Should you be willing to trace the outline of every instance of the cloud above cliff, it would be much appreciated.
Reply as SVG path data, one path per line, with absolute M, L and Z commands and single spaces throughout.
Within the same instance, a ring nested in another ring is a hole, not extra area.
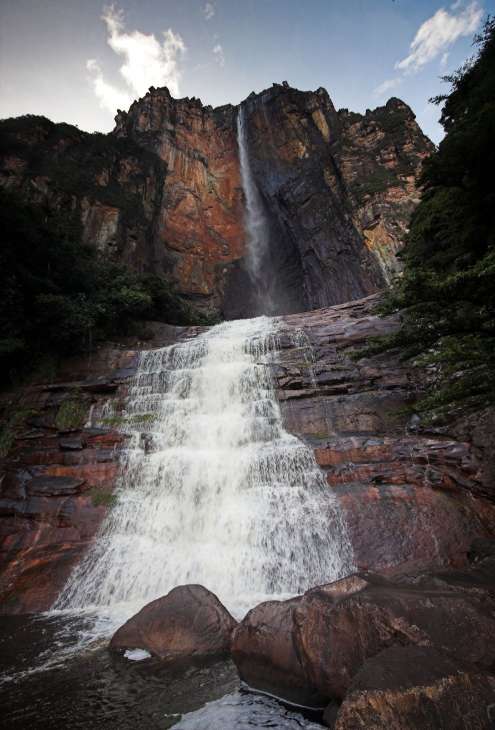
M 483 11 L 477 1 L 470 2 L 467 6 L 461 0 L 457 0 L 449 9 L 441 8 L 420 25 L 410 45 L 408 55 L 395 63 L 395 70 L 399 72 L 398 76 L 387 79 L 374 89 L 375 96 L 382 96 L 401 84 L 405 76 L 417 73 L 430 63 L 440 57 L 440 67 L 445 68 L 449 55 L 449 50 L 458 39 L 472 35 L 479 29 L 483 15 Z
M 444 54 L 450 46 L 462 36 L 471 36 L 479 28 L 483 15 L 483 11 L 476 1 L 463 8 L 458 1 L 450 8 L 451 12 L 442 8 L 422 24 L 418 30 L 410 46 L 410 53 L 403 59 L 395 64 L 395 68 L 406 73 L 419 71 L 424 65 L 437 58 L 440 54 Z
M 85 65 L 90 74 L 94 92 L 102 107 L 114 112 L 119 108 L 124 108 L 130 104 L 134 98 L 144 95 L 150 86 L 167 86 L 173 95 L 178 96 L 180 92 L 181 61 L 186 51 L 186 47 L 180 35 L 170 28 L 162 33 L 163 40 L 152 34 L 146 34 L 136 30 L 126 33 L 123 11 L 112 5 L 104 8 L 102 17 L 107 29 L 107 42 L 110 47 L 123 61 L 119 71 L 124 83 L 124 86 L 118 86 L 107 81 L 99 64 L 95 59 L 89 59 Z

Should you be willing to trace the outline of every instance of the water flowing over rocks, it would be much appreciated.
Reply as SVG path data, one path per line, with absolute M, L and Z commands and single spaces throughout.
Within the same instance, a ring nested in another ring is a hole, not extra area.
M 208 586 L 234 614 L 242 616 L 248 608 L 267 597 L 295 595 L 311 585 L 342 576 L 352 569 L 352 551 L 339 505 L 329 490 L 311 448 L 285 430 L 273 387 L 270 366 L 278 350 L 278 325 L 274 320 L 264 317 L 223 323 L 172 346 L 140 353 L 135 376 L 129 380 L 123 409 L 116 414 L 111 405 L 92 415 L 97 421 L 110 415 L 123 417 L 130 444 L 121 454 L 121 472 L 114 506 L 89 552 L 74 572 L 54 606 L 66 610 L 125 611 L 128 615 L 185 580 Z
M 260 369 L 273 380 L 284 430 L 297 436 L 306 447 L 293 452 L 312 460 L 311 475 L 319 464 L 318 491 L 335 497 L 344 516 L 356 568 L 393 573 L 467 565 L 466 553 L 474 540 L 488 537 L 494 533 L 493 458 L 489 437 L 490 413 L 478 419 L 465 418 L 447 428 L 433 429 L 414 422 L 400 410 L 413 401 L 421 387 L 422 373 L 402 362 L 396 353 L 358 359 L 349 356 L 373 335 L 394 331 L 395 317 L 382 319 L 373 314 L 374 298 L 285 318 L 278 322 L 276 353 Z M 153 339 L 144 342 L 130 341 L 102 348 L 89 359 L 81 358 L 67 362 L 55 381 L 23 390 L 20 404 L 6 406 L 25 409 L 27 419 L 14 430 L 13 447 L 4 463 L 0 499 L 0 610 L 5 613 L 47 610 L 61 591 L 69 575 L 91 546 L 114 500 L 130 454 L 126 451 L 130 437 L 137 439 L 139 459 L 147 449 L 149 468 L 157 466 L 151 431 L 153 420 L 145 400 L 155 401 L 168 385 L 156 375 L 155 385 L 133 411 L 123 414 L 142 348 L 158 348 L 196 337 L 203 330 L 155 326 Z M 249 600 L 240 599 L 238 616 L 267 597 L 265 588 L 242 590 L 250 573 L 218 570 L 218 581 L 239 581 L 239 587 L 211 582 L 211 573 L 187 577 L 176 551 L 166 555 L 176 567 L 167 584 L 162 569 L 165 557 L 150 564 L 154 575 L 123 619 L 185 580 L 197 581 L 216 593 L 229 609 L 228 594 L 251 593 Z M 77 494 L 29 495 L 30 480 L 42 477 L 82 480 Z M 85 404 L 87 421 L 73 430 L 59 431 L 60 411 L 75 395 Z M 183 439 L 210 438 L 204 419 L 194 428 L 181 415 L 177 424 Z M 295 580 L 291 587 L 292 595 L 331 578 L 319 578 L 317 569 L 303 585 Z M 134 582 L 129 581 L 129 565 L 124 562 L 121 584 L 123 601 Z M 324 532 L 328 521 L 325 510 L 315 506 L 315 525 Z M 211 369 L 211 392 L 226 383 Z M 132 516 L 138 532 L 144 521 L 138 509 Z M 128 484 L 143 476 L 139 460 Z M 213 517 L 208 500 L 203 503 L 206 523 Z M 137 586 L 147 580 L 138 565 L 136 574 Z M 305 549 L 300 549 L 296 560 L 306 562 Z M 227 469 L 219 454 L 218 469 Z M 287 537 L 287 529 L 280 523 L 281 534 Z M 221 520 L 227 515 L 219 512 L 214 518 Z M 244 336 L 248 324 L 239 327 Z M 151 525 L 156 515 L 152 508 Z
M 231 634 L 237 623 L 213 593 L 198 585 L 189 585 L 176 587 L 166 595 L 144 606 L 139 613 L 129 619 L 113 636 L 110 643 L 110 650 L 121 653 L 126 650 L 141 649 L 148 651 L 152 655 L 166 661 L 189 660 L 197 661 L 225 656 L 230 652 Z

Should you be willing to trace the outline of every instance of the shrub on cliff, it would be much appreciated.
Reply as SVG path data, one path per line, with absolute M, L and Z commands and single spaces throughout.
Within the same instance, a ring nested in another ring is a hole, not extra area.
M 192 314 L 173 292 L 165 281 L 155 276 L 134 274 L 121 266 L 98 257 L 93 249 L 80 244 L 77 224 L 68 217 L 64 220 L 41 208 L 27 205 L 12 193 L 2 192 L 0 196 L 0 222 L 3 238 L 0 254 L 0 285 L 2 293 L 2 306 L 0 312 L 0 365 L 5 383 L 31 370 L 46 355 L 60 356 L 89 350 L 98 339 L 128 332 L 135 320 L 156 319 L 173 324 L 186 324 L 192 321 Z
M 457 402 L 478 407 L 495 401 L 495 186 L 493 180 L 495 165 L 495 148 L 493 141 L 495 126 L 495 18 L 486 22 L 483 33 L 476 40 L 478 51 L 477 56 L 446 80 L 451 84 L 450 94 L 434 99 L 438 103 L 444 102 L 441 120 L 447 135 L 424 168 L 421 179 L 424 195 L 414 214 L 402 256 L 404 263 L 404 274 L 394 285 L 385 304 L 385 311 L 403 310 L 402 326 L 398 333 L 384 342 L 377 343 L 375 349 L 393 346 L 401 346 L 406 357 L 416 357 L 431 368 L 432 386 L 418 407 L 431 414 L 440 415 Z

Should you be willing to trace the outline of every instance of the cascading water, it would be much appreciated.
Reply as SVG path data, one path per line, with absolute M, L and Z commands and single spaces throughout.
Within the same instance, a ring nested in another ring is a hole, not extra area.
M 246 117 L 245 108 L 240 105 L 237 117 L 237 135 L 240 165 L 241 181 L 245 197 L 246 208 L 245 213 L 245 228 L 247 240 L 246 255 L 246 260 L 248 271 L 254 282 L 259 282 L 263 260 L 267 253 L 269 246 L 269 228 L 262 199 L 253 175 L 249 158 Z
M 219 324 L 193 339 L 168 347 L 141 353 L 138 370 L 130 386 L 124 413 L 132 440 L 123 455 L 121 482 L 117 491 L 117 500 L 90 552 L 75 571 L 54 607 L 61 609 L 94 609 L 119 621 L 178 584 L 200 583 L 214 592 L 237 617 L 263 599 L 292 596 L 314 585 L 333 580 L 351 571 L 351 550 L 337 504 L 309 447 L 285 431 L 270 374 L 270 364 L 277 349 L 277 325 L 275 320 L 262 317 Z

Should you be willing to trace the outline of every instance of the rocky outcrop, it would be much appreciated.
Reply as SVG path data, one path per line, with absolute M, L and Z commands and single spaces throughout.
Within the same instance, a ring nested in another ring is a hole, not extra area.
M 314 92 L 302 92 L 275 84 L 271 89 L 250 97 L 246 100 L 251 165 L 272 223 L 271 246 L 275 261 L 267 267 L 287 279 L 286 287 L 290 292 L 298 283 L 293 274 L 294 270 L 302 272 L 299 285 L 303 292 L 303 306 L 298 309 L 312 309 L 358 298 L 375 291 L 382 286 L 396 266 L 395 254 L 403 238 L 409 217 L 418 199 L 415 179 L 423 161 L 434 147 L 420 131 L 409 107 L 397 99 L 363 116 L 335 109 L 326 91 L 321 88 Z
M 135 270 L 155 273 L 168 279 L 181 296 L 207 313 L 233 318 L 255 312 L 245 261 L 244 203 L 240 175 L 236 124 L 238 108 L 230 105 L 214 109 L 195 99 L 173 99 L 166 88 L 152 89 L 127 111 L 117 113 L 115 130 L 109 135 L 87 134 L 67 124 L 55 124 L 39 116 L 0 121 L 0 186 L 19 192 L 25 199 L 62 214 L 72 231 L 79 231 L 82 243 L 94 246 L 103 255 L 124 262 Z M 271 88 L 244 101 L 248 136 L 248 152 L 269 222 L 270 240 L 262 270 L 276 294 L 274 305 L 277 312 L 299 311 L 349 300 L 377 291 L 385 283 L 418 195 L 414 180 L 423 159 L 433 148 L 422 134 L 410 109 L 397 99 L 363 116 L 335 110 L 326 91 L 302 92 L 277 83 Z
M 488 437 L 475 416 L 437 429 L 422 422 L 411 407 L 423 388 L 424 372 L 401 360 L 399 351 L 360 357 L 359 352 L 375 336 L 393 332 L 399 323 L 397 317 L 380 318 L 373 313 L 376 298 L 371 298 L 305 314 L 286 317 L 280 339 L 284 349 L 273 369 L 286 427 L 313 447 L 318 464 L 326 473 L 329 486 L 344 509 L 357 568 L 392 572 L 399 570 L 465 565 L 467 549 L 475 538 L 493 534 L 495 511 L 492 474 L 493 458 Z M 490 416 L 486 412 L 481 422 L 490 424 Z
M 413 403 L 422 387 L 422 372 L 401 361 L 398 353 L 390 352 L 372 357 L 355 355 L 373 335 L 391 332 L 397 325 L 396 316 L 383 319 L 374 314 L 375 297 L 286 318 L 280 322 L 279 341 L 282 348 L 273 372 L 286 427 L 309 444 L 345 514 L 356 568 L 388 573 L 466 565 L 466 554 L 472 541 L 494 535 L 495 507 L 489 412 L 477 418 L 465 414 L 460 422 L 433 429 L 404 409 Z M 4 407 L 10 415 L 12 444 L 3 466 L 0 493 L 0 606 L 5 613 L 46 610 L 60 591 L 70 571 L 87 548 L 108 509 L 118 477 L 119 450 L 126 442 L 121 414 L 126 395 L 126 379 L 135 372 L 137 349 L 168 345 L 184 336 L 193 336 L 198 331 L 155 324 L 146 326 L 148 341 L 133 338 L 100 348 L 89 357 L 69 360 L 51 382 L 41 382 L 20 392 L 15 399 L 5 396 Z M 91 407 L 98 409 L 105 400 L 110 413 L 96 430 L 85 425 Z
M 26 613 L 48 610 L 60 592 L 70 573 L 87 549 L 114 500 L 113 493 L 119 477 L 119 454 L 126 441 L 119 419 L 111 414 L 112 402 L 117 406 L 125 393 L 127 377 L 135 372 L 137 349 L 145 344 L 134 337 L 122 343 L 103 346 L 88 356 L 66 360 L 51 382 L 37 382 L 12 393 L 5 393 L 0 403 L 2 420 L 2 447 L 8 452 L 0 464 L 0 613 Z M 182 329 L 150 323 L 148 346 L 167 344 L 181 336 Z M 90 425 L 90 412 L 104 403 L 109 407 L 109 415 L 95 428 Z
M 152 655 L 168 662 L 180 660 L 193 660 L 198 661 L 226 656 L 230 652 L 231 635 L 237 623 L 214 594 L 199 585 L 187 585 L 174 588 L 165 596 L 149 603 L 117 630 L 110 642 L 110 650 L 121 653 L 130 649 L 144 649 Z
M 317 706 L 329 701 L 344 702 L 337 718 L 337 727 L 349 727 L 339 721 L 341 716 L 370 712 L 375 705 L 371 693 L 389 692 L 393 700 L 387 705 L 387 697 L 376 700 L 380 721 L 365 727 L 386 727 L 387 711 L 397 723 L 402 702 L 412 715 L 431 684 L 430 696 L 438 714 L 458 685 L 463 702 L 476 695 L 484 684 L 480 674 L 490 673 L 495 665 L 495 562 L 492 556 L 463 571 L 447 571 L 405 576 L 392 580 L 370 573 L 357 574 L 334 583 L 309 590 L 304 595 L 288 601 L 264 603 L 250 611 L 233 633 L 232 654 L 242 678 L 254 688 L 274 693 L 289 700 Z M 495 699 L 493 677 L 489 677 L 483 697 Z M 427 659 L 425 650 L 432 652 L 428 661 L 411 666 L 407 663 L 414 657 Z M 456 669 L 469 673 L 464 677 L 456 674 Z M 396 664 L 400 666 L 400 672 L 393 672 Z M 416 686 L 416 692 L 405 692 Z M 409 650 L 400 654 L 404 646 Z
M 398 730 L 413 730 L 417 728 L 482 729 L 492 727 L 495 719 L 495 677 L 482 672 L 475 672 L 468 664 L 464 666 L 435 650 L 428 647 L 407 646 L 389 648 L 365 662 L 362 668 L 355 678 L 349 692 L 339 710 L 332 705 L 325 713 L 324 718 L 328 726 L 340 730 L 359 728 Z
M 419 200 L 417 180 L 423 161 L 432 153 L 433 145 L 420 131 L 410 108 L 397 98 L 391 98 L 386 105 L 362 115 L 343 109 L 338 112 L 341 129 L 340 145 L 336 154 L 340 171 L 352 198 L 352 217 L 367 247 L 377 259 L 387 280 L 398 270 L 398 264 L 395 255 L 401 246 L 413 211 Z

